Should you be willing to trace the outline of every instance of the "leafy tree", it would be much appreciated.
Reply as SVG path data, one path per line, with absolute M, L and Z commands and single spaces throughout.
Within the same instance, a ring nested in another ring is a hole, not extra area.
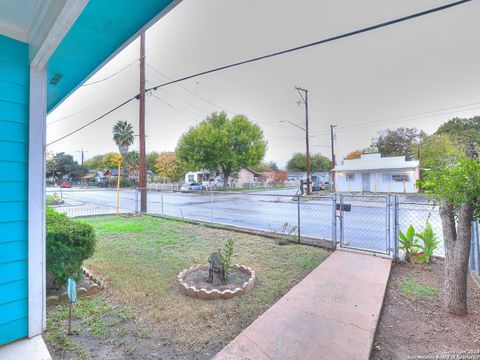
M 125 170 L 129 177 L 137 177 L 137 179 L 139 175 L 140 163 L 140 153 L 137 151 L 129 151 L 123 158 L 123 166 Z
M 311 172 L 328 171 L 332 169 L 332 164 L 330 159 L 320 154 L 314 154 L 310 156 L 310 166 Z M 288 171 L 306 171 L 306 155 L 303 153 L 295 153 L 292 157 L 287 163 L 286 167 Z
M 191 169 L 199 169 L 204 168 L 213 170 L 220 169 L 224 176 L 224 185 L 227 186 L 229 177 L 233 172 L 237 171 L 242 167 L 253 167 L 259 164 L 262 160 L 265 154 L 267 145 L 264 139 L 262 131 L 259 126 L 254 124 L 245 115 L 237 115 L 230 119 L 227 116 L 225 112 L 214 113 L 195 127 L 191 127 L 179 140 L 176 150 L 179 160 Z
M 113 127 L 113 139 L 119 149 L 120 154 L 125 155 L 128 151 L 129 147 L 133 144 L 135 138 L 133 128 L 131 124 L 126 121 L 120 120 Z
M 103 164 L 104 156 L 105 155 L 96 155 L 91 158 L 87 160 L 84 161 L 84 167 L 91 170 L 102 170 L 104 167 L 104 162 Z
M 346 155 L 345 159 L 347 160 L 351 160 L 360 158 L 363 153 L 363 150 L 355 150 Z
M 431 169 L 437 167 L 442 167 L 443 165 L 451 163 L 464 156 L 464 148 L 456 145 L 446 134 L 435 134 L 425 138 L 420 144 L 415 147 L 421 167 Z
M 162 152 L 157 159 L 156 166 L 156 170 L 157 174 L 172 181 L 178 180 L 183 174 L 183 168 L 180 163 L 175 152 Z
M 276 184 L 283 184 L 287 181 L 288 177 L 288 175 L 286 171 L 282 171 L 279 170 L 275 171 L 274 170 L 273 183 Z
M 419 144 L 426 136 L 425 132 L 416 128 L 407 128 L 401 127 L 395 130 L 386 129 L 378 133 L 378 135 L 372 139 L 372 146 L 376 147 L 382 156 L 406 156 L 407 160 L 414 157 L 413 147 Z
M 277 164 L 273 161 L 268 161 L 270 162 L 263 162 L 258 165 L 253 167 L 252 169 L 258 172 L 267 172 L 278 171 L 279 169 Z
M 158 152 L 154 151 L 149 153 L 146 156 L 146 164 L 147 170 L 151 171 L 155 173 L 156 173 L 156 165 L 158 158 L 160 154 Z
M 422 186 L 432 193 L 434 197 L 440 205 L 440 215 L 442 223 L 445 250 L 444 308 L 453 315 L 467 315 L 467 287 L 468 261 L 470 253 L 471 237 L 471 224 L 473 220 L 480 218 L 480 165 L 477 160 L 466 157 L 443 167 L 434 168 L 428 172 Z
M 442 134 L 447 135 L 450 139 L 456 143 L 465 145 L 469 142 L 480 142 L 480 116 L 476 116 L 471 118 L 454 118 L 443 124 L 438 128 L 435 134 L 439 135 Z
M 104 168 L 115 169 L 118 167 L 118 162 L 121 161 L 122 161 L 122 157 L 119 153 L 113 152 L 109 153 L 108 153 L 104 155 L 103 162 Z
M 48 177 L 53 177 L 58 180 L 67 175 L 73 178 L 78 178 L 82 176 L 83 172 L 81 166 L 74 160 L 72 156 L 63 152 L 61 152 L 47 158 L 46 173 Z

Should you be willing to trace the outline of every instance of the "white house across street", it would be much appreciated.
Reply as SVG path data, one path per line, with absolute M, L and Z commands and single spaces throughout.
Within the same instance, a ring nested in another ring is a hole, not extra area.
M 341 192 L 404 193 L 412 193 L 419 192 L 416 183 L 420 176 L 419 160 L 414 160 L 406 161 L 405 156 L 383 157 L 378 153 L 372 154 L 362 154 L 360 158 L 349 160 L 344 160 L 342 164 L 336 166 L 334 170 L 336 182 L 336 191 Z

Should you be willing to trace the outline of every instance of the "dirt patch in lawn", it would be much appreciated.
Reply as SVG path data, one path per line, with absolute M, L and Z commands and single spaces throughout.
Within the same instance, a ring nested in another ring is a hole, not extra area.
M 243 283 L 249 280 L 250 274 L 243 272 L 236 268 L 232 268 L 229 274 L 225 275 L 227 279 L 225 284 L 220 284 L 215 286 L 207 281 L 208 279 L 208 272 L 209 267 L 205 265 L 188 273 L 184 278 L 184 280 L 188 286 L 194 286 L 208 290 L 216 289 L 220 291 L 227 290 L 233 290 L 238 287 L 241 287 Z
M 393 266 L 382 313 L 376 336 L 375 344 L 371 359 L 412 359 L 421 356 L 431 356 L 440 355 L 450 351 L 478 351 L 480 347 L 480 290 L 474 282 L 469 277 L 468 292 L 468 301 L 469 315 L 465 317 L 457 317 L 450 315 L 443 310 L 442 305 L 444 270 L 444 259 L 435 259 L 433 263 L 427 265 L 395 264 Z M 468 359 L 480 359 L 480 351 Z

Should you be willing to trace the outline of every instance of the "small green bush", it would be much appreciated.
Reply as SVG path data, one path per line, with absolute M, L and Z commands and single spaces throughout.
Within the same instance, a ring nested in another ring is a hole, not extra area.
M 425 263 L 429 263 L 433 254 L 434 250 L 438 247 L 439 243 L 440 243 L 436 234 L 433 230 L 431 224 L 427 221 L 424 229 L 421 233 L 417 233 L 416 236 L 423 242 L 420 246 L 421 253 L 417 254 L 418 258 L 417 261 Z
M 220 257 L 220 261 L 223 267 L 225 272 L 225 277 L 226 275 L 227 277 L 230 272 L 232 265 L 232 259 L 234 248 L 234 240 L 231 238 L 229 238 L 224 245 L 223 249 L 219 251 Z
M 82 223 L 73 221 L 67 218 L 65 214 L 61 214 L 52 209 L 47 206 L 47 233 L 46 246 L 47 270 L 53 274 L 55 284 L 65 284 L 69 275 L 79 280 L 81 277 L 82 271 L 81 266 L 84 260 L 93 255 L 96 243 L 94 228 L 89 224 Z
M 406 261 L 412 261 L 416 254 L 418 250 L 418 242 L 415 238 L 416 233 L 413 225 L 410 225 L 405 233 L 400 230 L 398 234 L 400 243 L 399 249 L 405 251 L 405 257 Z

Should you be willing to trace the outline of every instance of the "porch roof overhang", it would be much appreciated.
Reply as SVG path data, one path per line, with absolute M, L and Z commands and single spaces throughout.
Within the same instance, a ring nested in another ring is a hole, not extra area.
M 118 0 L 111 2 L 100 0 L 18 0 L 0 2 L 0 34 L 29 44 L 30 62 L 33 67 L 47 67 L 47 110 L 50 111 L 60 104 L 64 99 L 109 60 L 132 41 L 143 31 L 176 6 L 182 0 Z

